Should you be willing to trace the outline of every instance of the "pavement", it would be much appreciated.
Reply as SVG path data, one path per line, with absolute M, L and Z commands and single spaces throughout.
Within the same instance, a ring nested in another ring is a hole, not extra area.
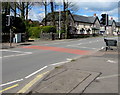
M 49 43 L 55 42 L 66 41 L 73 40 L 71 39 L 56 40 L 44 40 L 38 39 L 40 40 L 29 40 L 25 42 L 16 43 L 12 43 L 10 47 L 10 43 L 6 42 L 7 43 L 0 43 L 0 49 L 7 49 L 20 47 L 25 46 L 33 45 L 42 44 L 48 43 L 51 42 Z
M 44 79 L 38 83 L 29 91 L 29 95 L 31 95 L 34 93 L 67 93 L 65 94 L 74 93 L 80 93 L 78 94 L 86 93 L 118 93 L 118 75 L 119 77 L 118 70 L 118 50 L 116 49 L 106 51 L 103 49 L 91 55 L 84 56 L 76 59 L 72 59 L 71 62 L 69 62 L 63 65 L 58 66 L 54 67 L 56 68 L 49 73 L 48 73 Z M 112 94 L 114 95 L 116 94 Z
M 22 93 L 29 93 L 27 92 L 34 93 L 117 93 L 118 91 L 118 56 L 117 52 L 118 53 L 116 49 L 112 50 L 108 50 L 107 52 L 103 50 L 99 51 L 98 50 L 105 46 L 102 38 L 90 38 L 86 39 L 77 39 L 50 41 L 37 41 L 21 43 L 12 43 L 13 49 L 9 48 L 9 43 L 6 43 L 3 45 L 8 47 L 8 49 L 5 47 L 2 48 L 6 48 L 2 50 L 3 59 L 3 71 L 3 84 L 0 85 L 6 85 L 1 87 L 3 87 L 3 88 L 2 92 L 7 93 L 13 93 L 17 92 Z M 85 54 L 84 56 L 83 51 L 93 51 L 97 52 L 91 55 Z M 66 61 L 67 63 L 63 65 L 58 65 L 61 64 L 65 63 Z M 53 71 L 53 67 L 55 68 Z

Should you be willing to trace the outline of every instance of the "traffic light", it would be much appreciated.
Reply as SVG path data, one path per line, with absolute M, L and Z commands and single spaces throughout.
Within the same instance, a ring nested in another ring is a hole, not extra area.
M 103 14 L 101 15 L 102 17 L 100 21 L 101 24 L 104 25 L 108 25 L 108 14 Z
M 5 20 L 5 22 L 6 26 L 10 26 L 10 15 L 6 15 Z
M 9 15 L 6 15 L 6 17 L 5 22 L 6 26 L 13 26 L 14 22 L 14 17 Z

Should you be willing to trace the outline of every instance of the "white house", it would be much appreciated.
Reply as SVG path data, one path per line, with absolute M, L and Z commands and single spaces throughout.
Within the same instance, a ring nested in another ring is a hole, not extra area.
M 99 33 L 100 27 L 100 22 L 97 16 L 88 16 L 90 17 L 78 15 L 73 15 L 74 20 L 74 24 L 76 25 L 74 25 L 77 29 L 77 34 L 88 34 Z

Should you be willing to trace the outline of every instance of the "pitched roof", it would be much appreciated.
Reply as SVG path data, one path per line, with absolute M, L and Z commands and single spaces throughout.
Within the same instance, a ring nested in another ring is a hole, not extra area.
M 59 21 L 59 14 L 60 16 L 60 20 L 63 20 L 64 18 L 64 16 L 66 12 L 62 11 L 61 12 L 57 11 L 53 13 L 55 14 L 55 20 L 58 21 Z M 52 19 L 52 13 L 48 13 L 46 17 L 47 22 L 48 21 L 51 21 Z M 69 10 L 68 13 L 69 14 L 70 14 Z M 45 19 L 44 17 L 43 22 Z
M 97 17 L 92 16 L 88 17 L 79 15 L 73 15 L 74 20 L 79 22 L 90 23 L 94 23 Z
M 84 22 L 85 23 L 89 23 L 93 24 L 95 21 L 97 17 L 91 16 L 88 17 L 84 16 L 71 14 L 69 10 L 68 13 L 69 14 L 73 17 L 74 22 L 75 21 Z M 56 11 L 55 13 L 54 11 L 55 16 L 55 20 L 58 21 L 59 19 L 59 14 L 60 14 L 61 14 L 60 19 L 60 20 L 64 20 L 64 17 L 65 13 L 66 12 L 62 11 L 60 13 L 58 12 L 60 11 Z M 48 13 L 46 17 L 47 22 L 48 21 L 51 21 L 52 19 L 52 13 Z M 45 20 L 44 18 L 43 21 Z

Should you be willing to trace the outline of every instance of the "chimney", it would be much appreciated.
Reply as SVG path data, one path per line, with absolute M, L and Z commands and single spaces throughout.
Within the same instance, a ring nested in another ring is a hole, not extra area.
M 95 12 L 94 17 L 96 17 L 96 13 Z

